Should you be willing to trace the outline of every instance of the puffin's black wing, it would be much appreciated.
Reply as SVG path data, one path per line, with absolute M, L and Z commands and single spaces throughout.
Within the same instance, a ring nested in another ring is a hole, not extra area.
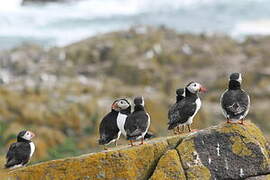
M 196 103 L 192 101 L 187 98 L 184 99 L 178 103 L 171 107 L 168 113 L 169 119 L 169 126 L 168 128 L 169 130 L 174 128 L 180 124 L 186 123 L 185 122 L 195 113 L 196 109 Z
M 245 91 L 241 90 L 228 90 L 222 95 L 221 100 L 221 104 L 223 111 L 227 118 L 232 119 L 243 119 L 247 114 L 249 110 L 250 103 L 250 99 L 248 94 Z
M 138 111 L 128 116 L 125 124 L 124 127 L 127 133 L 127 139 L 130 140 L 134 140 L 138 137 L 142 135 L 142 134 L 146 132 L 149 125 L 149 116 L 143 111 Z
M 118 112 L 114 111 L 108 113 L 102 120 L 100 124 L 99 131 L 100 135 L 99 144 L 104 145 L 109 143 L 113 140 L 118 138 L 119 128 L 117 126 L 117 120 Z
M 6 168 L 9 168 L 16 165 L 25 165 L 29 160 L 30 156 L 31 148 L 29 143 L 21 142 L 16 142 L 18 143 L 13 143 L 10 147 L 6 156 L 7 162 L 5 165 Z

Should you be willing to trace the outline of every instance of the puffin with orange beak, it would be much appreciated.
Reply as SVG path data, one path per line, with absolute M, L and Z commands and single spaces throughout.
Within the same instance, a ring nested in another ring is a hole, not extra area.
M 99 129 L 100 138 L 99 138 L 98 142 L 100 145 L 104 145 L 104 149 L 107 150 L 106 145 L 108 145 L 113 142 L 115 142 L 115 146 L 117 146 L 117 141 L 120 137 L 121 133 L 118 127 L 117 126 L 117 117 L 119 113 L 120 109 L 117 104 L 117 102 L 120 100 L 116 100 L 112 103 L 111 107 L 111 111 L 107 114 L 105 115 L 100 124 Z
M 174 109 L 170 109 L 168 116 L 169 118 L 168 126 L 168 130 L 171 130 L 175 128 L 175 127 L 182 126 L 184 132 L 185 124 L 188 128 L 189 132 L 191 132 L 191 127 L 190 127 L 193 122 L 193 119 L 200 109 L 201 107 L 201 101 L 198 95 L 199 92 L 206 92 L 206 88 L 205 88 L 200 84 L 196 82 L 190 82 L 185 88 L 185 97 L 172 108 Z
M 35 136 L 32 132 L 24 130 L 25 131 L 21 131 L 17 136 L 17 142 L 14 143 L 10 146 L 6 156 L 7 161 L 5 165 L 5 168 L 14 168 L 24 166 L 29 162 L 35 150 L 35 146 L 33 142 L 30 140 Z

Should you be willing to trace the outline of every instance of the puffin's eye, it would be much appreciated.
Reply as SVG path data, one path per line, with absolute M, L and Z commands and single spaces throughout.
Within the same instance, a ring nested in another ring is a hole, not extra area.
M 194 87 L 198 86 L 196 85 L 198 84 L 194 84 Z

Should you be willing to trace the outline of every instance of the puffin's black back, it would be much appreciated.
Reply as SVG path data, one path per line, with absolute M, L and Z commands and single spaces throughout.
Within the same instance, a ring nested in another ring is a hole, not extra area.
M 232 119 L 237 119 L 244 118 L 244 117 L 249 109 L 249 104 L 250 102 L 249 97 L 247 93 L 240 89 L 236 89 L 238 90 L 229 90 L 224 93 L 221 99 L 221 105 L 224 111 L 226 112 L 227 118 Z
M 170 130 L 178 126 L 179 125 L 184 123 L 187 122 L 190 117 L 195 113 L 196 109 L 196 104 L 195 102 L 198 97 L 196 94 L 186 97 L 183 99 L 178 103 L 177 103 L 171 107 L 168 113 L 169 122 L 168 125 L 168 130 Z
M 134 99 L 134 103 L 135 105 L 133 113 L 129 115 L 128 116 L 125 123 L 124 128 L 126 132 L 127 138 L 127 140 L 135 140 L 142 135 L 147 132 L 149 125 L 150 121 L 149 116 L 145 111 L 144 106 L 143 107 L 144 102 L 143 97 L 137 97 Z
M 100 135 L 99 144 L 103 145 L 106 144 L 107 144 L 118 137 L 119 129 L 117 125 L 117 117 L 119 112 L 113 110 L 105 116 L 102 120 L 100 124 L 99 131 Z
M 25 142 L 16 142 L 11 145 L 8 151 L 6 156 L 7 162 L 5 165 L 5 168 L 9 168 L 16 165 L 24 165 L 29 161 L 31 149 L 30 144 Z
M 221 97 L 221 104 L 224 114 L 225 115 L 227 119 L 235 120 L 239 120 L 244 118 L 247 114 L 249 110 L 250 102 L 249 96 L 246 92 L 241 89 L 241 86 L 242 78 L 240 73 L 232 73 L 230 76 L 228 90 L 225 91 Z

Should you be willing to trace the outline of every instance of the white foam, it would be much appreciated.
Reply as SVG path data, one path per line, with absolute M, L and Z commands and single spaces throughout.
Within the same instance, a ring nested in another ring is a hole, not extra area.
M 233 29 L 231 33 L 233 36 L 246 35 L 269 35 L 270 33 L 270 19 L 257 19 L 259 20 L 247 21 L 241 22 L 237 24 L 236 25 Z

